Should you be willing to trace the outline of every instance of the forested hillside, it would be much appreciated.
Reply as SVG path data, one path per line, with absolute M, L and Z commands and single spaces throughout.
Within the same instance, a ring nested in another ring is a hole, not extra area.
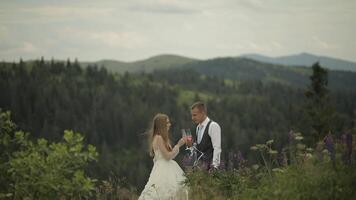
M 311 66 L 313 63 L 318 62 L 326 68 L 332 70 L 336 70 L 351 71 L 355 72 L 356 70 L 356 64 L 355 62 L 339 59 L 325 56 L 321 56 L 315 55 L 308 53 L 299 53 L 301 54 L 290 55 L 278 57 L 270 57 L 257 54 L 246 54 L 241 57 L 244 57 L 249 58 L 258 61 L 266 63 L 270 63 L 282 65 L 297 66 Z
M 274 139 L 276 148 L 281 149 L 288 139 L 288 133 L 291 129 L 303 132 L 307 137 L 311 128 L 305 116 L 305 93 L 311 71 L 303 68 L 288 68 L 265 64 L 246 59 L 227 58 L 193 62 L 169 69 L 152 71 L 152 73 L 109 73 L 107 69 L 93 65 L 82 67 L 79 62 L 47 62 L 40 60 L 32 62 L 0 63 L 0 108 L 11 111 L 13 117 L 20 129 L 31 132 L 34 138 L 44 137 L 51 141 L 56 141 L 62 138 L 63 129 L 71 129 L 84 134 L 86 143 L 95 145 L 100 153 L 99 160 L 88 168 L 93 177 L 104 178 L 113 175 L 126 178 L 127 183 L 141 189 L 147 179 L 153 162 L 147 152 L 147 142 L 145 133 L 154 114 L 160 112 L 167 113 L 171 118 L 173 125 L 171 132 L 174 143 L 180 136 L 180 128 L 194 127 L 190 120 L 190 105 L 196 100 L 204 100 L 208 103 L 209 116 L 220 123 L 222 130 L 223 159 L 227 158 L 229 152 L 241 151 L 245 157 L 253 161 L 249 150 L 252 145 Z M 331 101 L 337 113 L 332 123 L 332 131 L 338 138 L 343 127 L 353 127 L 356 113 L 356 73 L 336 71 L 330 71 L 329 78 Z

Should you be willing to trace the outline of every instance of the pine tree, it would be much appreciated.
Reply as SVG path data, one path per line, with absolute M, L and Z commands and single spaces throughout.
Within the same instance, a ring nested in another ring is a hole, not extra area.
M 313 74 L 310 77 L 311 82 L 306 91 L 305 95 L 307 98 L 306 113 L 309 120 L 310 120 L 311 126 L 313 130 L 312 134 L 314 142 L 320 141 L 327 132 L 333 128 L 332 124 L 335 113 L 334 109 L 330 103 L 329 91 L 327 87 L 328 83 L 328 71 L 320 66 L 318 62 L 312 65 Z

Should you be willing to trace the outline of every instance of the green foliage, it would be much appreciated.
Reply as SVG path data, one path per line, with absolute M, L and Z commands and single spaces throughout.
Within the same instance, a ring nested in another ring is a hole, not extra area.
M 356 170 L 351 167 L 343 167 L 336 171 L 329 165 L 310 164 L 303 167 L 292 166 L 285 168 L 283 172 L 277 173 L 273 181 L 266 179 L 261 180 L 257 187 L 246 190 L 241 194 L 240 199 L 254 199 L 258 200 L 267 199 L 297 199 L 325 200 L 330 199 L 330 200 L 343 199 L 354 199 L 356 196 L 355 183 L 356 185 Z
M 296 149 L 287 148 L 286 153 L 290 151 L 294 152 L 296 162 L 291 163 L 269 171 L 257 165 L 254 165 L 236 170 L 226 171 L 217 171 L 210 173 L 203 171 L 189 171 L 187 174 L 187 183 L 190 188 L 190 197 L 193 199 L 237 199 L 251 200 L 286 199 L 286 200 L 303 199 L 321 200 L 328 199 L 356 199 L 356 193 L 355 187 L 356 181 L 356 167 L 354 162 L 353 165 L 344 165 L 338 158 L 337 168 L 333 167 L 327 155 L 324 155 L 324 159 L 320 160 L 316 159 L 317 153 L 312 154 L 310 150 L 301 143 L 302 137 L 300 133 L 294 133 L 293 138 L 297 142 L 290 144 Z M 270 140 L 263 144 L 258 144 L 250 148 L 264 155 L 271 151 L 271 145 L 274 141 Z M 271 166 L 271 162 L 264 162 L 266 169 Z
M 204 171 L 198 170 L 200 171 L 190 171 L 186 174 L 187 178 L 187 184 L 190 188 L 189 195 L 191 199 L 228 199 L 235 196 L 239 195 L 246 187 L 246 183 L 247 179 L 239 175 L 238 171 L 218 171 L 210 173 Z
M 14 156 L 10 161 L 10 169 L 7 171 L 11 174 L 12 184 L 12 189 L 15 195 L 15 198 L 24 198 L 28 197 L 32 199 L 45 199 L 59 197 L 64 197 L 77 199 L 82 198 L 89 197 L 94 189 L 94 180 L 86 176 L 83 170 L 87 163 L 96 159 L 97 155 L 95 148 L 89 144 L 85 150 L 82 144 L 83 137 L 80 134 L 65 130 L 63 143 L 54 143 L 50 144 L 44 139 L 38 139 L 36 143 L 29 142 L 28 146 L 24 151 L 14 152 Z
M 129 187 L 128 187 L 123 179 L 115 176 L 111 176 L 107 179 L 109 180 L 100 181 L 96 189 L 96 199 L 111 200 L 121 199 L 130 200 L 134 200 L 138 198 L 136 189 L 135 188 Z
M 87 198 L 91 196 L 94 190 L 94 186 L 95 180 L 90 178 L 85 174 L 84 170 L 88 163 L 97 159 L 98 155 L 94 146 L 90 145 L 83 145 L 83 136 L 72 131 L 64 131 L 64 142 L 51 143 L 44 139 L 38 139 L 34 142 L 28 139 L 28 135 L 20 131 L 15 132 L 15 125 L 11 122 L 9 113 L 1 113 L 0 123 L 1 135 L 0 141 L 2 149 L 6 149 L 1 153 L 1 177 L 5 177 L 5 185 L 2 185 L 0 192 L 2 196 L 10 196 L 15 199 L 57 199 L 55 198 L 76 199 Z M 18 148 L 9 149 L 12 146 L 17 146 Z
M 16 126 L 10 119 L 10 112 L 2 112 L 1 107 L 0 110 L 0 198 L 11 197 L 12 197 L 12 193 L 10 193 L 9 188 L 9 184 L 11 180 L 11 175 L 7 172 L 10 168 L 9 160 L 12 158 L 12 154 L 16 149 L 21 148 L 21 144 L 16 143 L 18 142 L 17 138 L 21 137 L 19 136 L 24 136 L 23 133 L 17 132 L 15 138 L 15 134 Z

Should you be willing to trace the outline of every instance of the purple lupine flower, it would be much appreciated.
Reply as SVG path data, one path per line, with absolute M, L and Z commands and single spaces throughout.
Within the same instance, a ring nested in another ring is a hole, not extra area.
M 352 148 L 353 138 L 351 133 L 350 130 L 347 130 L 342 136 L 342 143 L 343 143 L 345 147 L 345 151 L 343 155 L 343 159 L 346 165 L 347 164 L 351 164 L 352 150 Z
M 242 151 L 238 151 L 237 156 L 238 161 L 244 161 L 245 160 L 241 152 Z
M 228 154 L 228 162 L 227 166 L 228 164 L 227 169 L 229 170 L 233 170 L 234 168 L 234 161 L 235 153 L 234 153 L 230 151 Z
M 353 139 L 352 135 L 350 131 L 349 130 L 346 134 L 346 144 L 349 151 L 350 152 L 352 152 L 352 147 Z
M 238 154 L 234 152 L 233 155 L 233 169 L 235 169 L 239 167 L 239 161 Z
M 221 170 L 225 170 L 226 168 L 226 166 L 224 165 L 226 165 L 224 160 L 221 160 L 220 162 L 219 169 Z
M 188 154 L 184 155 L 184 156 L 181 162 L 182 162 L 182 166 L 186 169 L 190 167 L 192 167 L 193 163 L 192 165 L 192 158 L 193 157 L 189 156 L 189 154 Z
M 292 143 L 293 142 L 295 138 L 294 131 L 292 130 L 290 130 L 288 134 L 288 139 L 289 143 Z
M 241 152 L 241 151 L 238 150 L 237 152 L 231 151 L 229 152 L 228 157 L 227 163 L 221 162 L 219 169 L 231 170 L 244 168 L 247 161 L 244 158 Z
M 326 148 L 329 152 L 330 153 L 332 153 L 334 150 L 334 143 L 331 133 L 329 133 L 324 139 L 324 141 Z
M 202 161 L 200 165 L 200 169 L 206 171 L 209 169 L 209 164 L 207 163 L 208 162 Z
M 224 167 L 228 170 L 231 170 L 240 168 L 240 166 L 244 161 L 244 159 L 240 151 L 239 150 L 236 154 L 236 152 L 231 151 L 230 153 L 229 151 L 228 157 L 227 166 Z
M 237 155 L 237 159 L 236 159 L 238 164 L 238 168 L 240 169 L 244 169 L 246 166 L 247 161 L 243 156 L 241 152 L 242 151 L 238 151 Z
M 288 166 L 288 160 L 286 152 L 283 152 L 283 156 L 282 165 L 284 166 Z
M 330 158 L 332 162 L 334 167 L 335 167 L 335 155 L 334 142 L 330 131 L 326 137 L 325 135 L 324 142 L 327 150 L 328 150 L 330 157 Z
M 286 150 L 282 150 L 282 152 L 278 154 L 278 162 L 280 166 L 285 167 L 288 165 L 288 160 L 287 155 L 285 151 Z

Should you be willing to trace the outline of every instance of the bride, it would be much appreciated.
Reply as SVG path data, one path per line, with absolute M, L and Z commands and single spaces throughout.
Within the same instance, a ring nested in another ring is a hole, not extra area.
M 173 148 L 170 144 L 169 134 L 168 132 L 171 125 L 168 115 L 158 113 L 153 119 L 152 125 L 149 132 L 150 136 L 150 154 L 153 158 L 154 164 L 148 181 L 146 185 L 139 198 L 139 200 L 155 200 L 188 199 L 188 191 L 184 184 L 185 178 L 183 170 L 180 167 L 173 159 L 177 156 L 180 147 L 186 143 L 185 138 L 181 138 L 178 142 Z

